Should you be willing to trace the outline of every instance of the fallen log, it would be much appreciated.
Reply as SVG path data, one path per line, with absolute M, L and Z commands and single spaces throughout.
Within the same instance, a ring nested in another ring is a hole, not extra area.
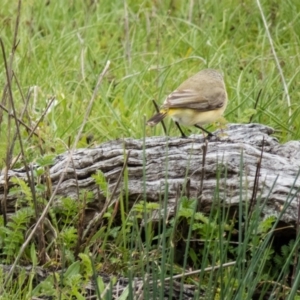
M 201 209 L 207 212 L 215 200 L 216 188 L 218 193 L 218 201 L 231 207 L 238 207 L 239 201 L 261 203 L 263 218 L 272 215 L 280 217 L 283 222 L 291 224 L 298 221 L 298 205 L 300 182 L 299 176 L 300 164 L 300 141 L 291 141 L 281 145 L 276 138 L 271 135 L 275 132 L 272 128 L 259 124 L 229 124 L 225 130 L 217 130 L 214 135 L 207 143 L 202 135 L 193 135 L 187 138 L 171 137 L 149 137 L 142 139 L 125 138 L 107 142 L 93 148 L 78 149 L 73 154 L 68 168 L 65 167 L 69 154 L 65 153 L 57 156 L 47 175 L 51 183 L 52 192 L 56 187 L 59 179 L 63 175 L 63 180 L 58 189 L 56 205 L 61 197 L 70 197 L 78 200 L 78 191 L 85 190 L 93 192 L 93 200 L 89 205 L 91 213 L 86 215 L 90 220 L 102 211 L 108 196 L 112 204 L 120 199 L 120 195 L 126 195 L 129 209 L 138 200 L 161 203 L 167 202 L 168 215 L 172 216 L 176 208 L 176 204 L 180 195 L 187 195 L 191 198 L 197 198 L 201 203 Z M 9 170 L 9 178 L 8 185 L 9 191 L 14 185 L 10 179 L 16 177 L 27 181 L 27 176 L 24 168 Z M 15 204 L 20 194 L 9 194 L 6 200 L 6 211 L 12 214 L 15 210 Z M 99 171 L 103 172 L 107 185 L 107 191 L 102 191 L 95 181 L 92 175 Z M 3 172 L 0 176 L 0 200 L 3 201 L 5 178 Z M 34 164 L 32 168 L 37 169 L 38 165 Z M 122 174 L 126 169 L 126 177 Z

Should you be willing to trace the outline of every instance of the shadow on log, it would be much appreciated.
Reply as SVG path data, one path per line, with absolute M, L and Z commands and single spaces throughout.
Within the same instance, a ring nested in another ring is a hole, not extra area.
M 203 149 L 205 141 L 202 135 L 193 135 L 186 139 L 173 137 L 147 137 L 145 141 L 128 138 L 108 142 L 94 148 L 79 149 L 74 152 L 70 165 L 64 174 L 64 178 L 58 190 L 56 205 L 61 197 L 70 197 L 78 200 L 78 191 L 83 189 L 93 192 L 93 200 L 90 206 L 92 213 L 86 215 L 90 219 L 94 218 L 103 208 L 106 198 L 91 176 L 100 170 L 105 176 L 108 186 L 108 195 L 116 188 L 110 203 L 118 201 L 121 191 L 127 194 L 129 201 L 128 205 L 129 209 L 138 201 L 144 199 L 149 202 L 167 201 L 168 215 L 172 216 L 176 207 L 176 201 L 180 195 L 187 195 L 192 198 L 201 198 L 201 209 L 208 211 L 214 199 L 218 187 L 218 200 L 229 206 L 238 206 L 240 201 L 259 201 L 262 206 L 262 216 L 276 215 L 280 217 L 281 221 L 292 224 L 298 220 L 298 194 L 300 186 L 299 172 L 300 168 L 300 141 L 292 141 L 281 145 L 276 138 L 271 136 L 274 132 L 272 128 L 258 124 L 229 124 L 226 130 L 215 132 L 215 136 L 208 140 L 204 165 L 203 162 Z M 57 156 L 49 171 L 49 177 L 54 191 L 60 177 L 64 171 L 68 156 L 68 152 Z M 8 195 L 7 204 L 7 212 L 12 213 L 15 209 L 15 205 L 18 195 Z M 26 180 L 25 168 L 9 171 L 9 178 L 16 177 Z M 121 175 L 126 155 L 128 158 L 126 169 L 128 180 L 124 181 Z M 4 177 L 1 173 L 0 180 L 0 196 L 3 201 Z M 9 180 L 9 189 L 14 185 Z M 117 184 L 118 178 L 122 179 L 121 183 Z M 166 194 L 168 199 L 163 199 Z

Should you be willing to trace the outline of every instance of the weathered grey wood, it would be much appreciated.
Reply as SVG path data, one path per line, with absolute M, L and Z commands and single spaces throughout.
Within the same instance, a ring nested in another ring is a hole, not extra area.
M 95 148 L 79 149 L 73 154 L 72 161 L 67 170 L 63 181 L 58 190 L 58 196 L 70 196 L 77 200 L 77 185 L 82 189 L 88 189 L 94 193 L 94 205 L 95 213 L 99 212 L 103 207 L 105 200 L 104 194 L 99 190 L 91 176 L 99 170 L 103 172 L 108 183 L 110 194 L 116 184 L 123 166 L 125 156 L 129 154 L 127 169 L 128 173 L 128 187 L 122 180 L 112 201 L 119 199 L 121 189 L 127 191 L 131 205 L 138 200 L 144 199 L 154 202 L 163 201 L 166 187 L 168 191 L 167 201 L 169 214 L 173 214 L 176 200 L 179 192 L 185 185 L 188 177 L 190 181 L 189 193 L 190 197 L 198 197 L 200 192 L 200 180 L 202 172 L 202 165 L 204 140 L 202 135 L 193 135 L 186 139 L 174 137 L 147 137 L 145 141 L 126 138 L 104 143 Z M 288 207 L 281 219 L 286 222 L 295 222 L 298 218 L 298 197 L 300 185 L 300 180 L 298 176 L 300 167 L 300 141 L 291 141 L 283 145 L 279 144 L 276 138 L 270 135 L 275 132 L 272 128 L 259 124 L 229 124 L 226 130 L 214 132 L 219 138 L 214 137 L 208 142 L 202 196 L 202 202 L 208 209 L 214 199 L 215 189 L 218 182 L 219 189 L 219 200 L 226 205 L 237 206 L 240 201 L 250 201 L 252 196 L 257 165 L 261 155 L 262 147 L 264 140 L 264 147 L 259 175 L 258 187 L 256 201 L 267 202 L 262 213 L 266 216 L 272 215 L 279 216 L 284 205 L 288 203 Z M 50 169 L 50 176 L 54 190 L 65 166 L 68 153 L 57 156 L 55 163 Z M 25 169 L 9 170 L 9 177 L 15 176 L 26 179 Z M 10 195 L 7 202 L 9 212 L 13 212 L 16 195 Z M 3 192 L 4 178 L 2 173 L 0 177 L 0 200 L 3 200 Z M 218 180 L 216 173 L 220 173 Z

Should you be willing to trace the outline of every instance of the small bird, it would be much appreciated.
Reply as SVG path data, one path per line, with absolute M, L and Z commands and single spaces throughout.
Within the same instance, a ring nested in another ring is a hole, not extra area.
M 225 110 L 227 105 L 227 95 L 223 77 L 219 72 L 213 69 L 204 69 L 186 80 L 174 91 L 166 98 L 159 112 L 152 117 L 147 121 L 147 125 L 154 126 L 163 120 L 168 115 L 174 120 L 183 137 L 186 137 L 178 124 L 181 124 L 187 126 L 195 126 L 206 132 L 209 136 L 213 136 L 210 132 L 201 127 L 202 125 L 214 122 L 221 117 Z

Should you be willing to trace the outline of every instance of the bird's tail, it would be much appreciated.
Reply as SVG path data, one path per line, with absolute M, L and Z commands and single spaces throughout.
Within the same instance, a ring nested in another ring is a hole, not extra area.
M 161 111 L 163 112 L 160 112 L 156 114 L 147 121 L 146 124 L 150 126 L 154 126 L 164 119 L 166 117 L 167 113 L 166 111 Z

